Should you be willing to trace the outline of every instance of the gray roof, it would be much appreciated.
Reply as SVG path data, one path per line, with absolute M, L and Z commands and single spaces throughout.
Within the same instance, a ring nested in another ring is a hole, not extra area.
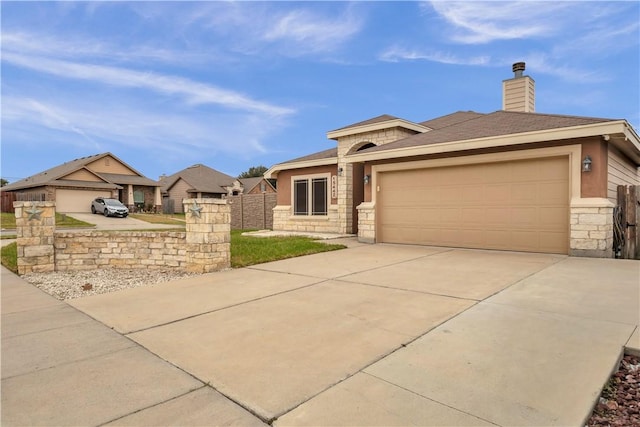
M 161 179 L 162 190 L 167 191 L 181 178 L 190 185 L 189 192 L 198 192 L 211 193 L 226 194 L 227 190 L 223 187 L 232 186 L 236 178 L 230 176 L 211 168 L 201 164 L 196 164 Z
M 350 128 L 355 127 L 384 122 L 393 120 L 397 120 L 400 118 L 386 114 L 385 114 L 363 121 L 359 122 L 343 127 L 334 130 L 333 132 Z
M 250 177 L 248 178 L 244 178 L 238 179 L 241 183 L 244 189 L 244 192 L 247 193 L 249 192 L 263 181 L 267 182 L 268 183 L 269 182 L 264 179 L 264 177 Z M 270 182 L 269 185 L 271 185 Z
M 131 175 L 117 174 L 103 173 L 97 174 L 110 182 L 118 184 L 126 184 L 146 186 L 159 186 L 160 184 L 156 181 L 150 179 L 143 176 Z
M 433 119 L 425 121 L 420 123 L 420 125 L 425 126 L 431 129 L 438 129 L 456 124 L 472 119 L 485 115 L 486 114 L 470 111 L 459 111 L 454 113 L 443 116 Z
M 337 158 L 337 147 L 335 147 L 330 149 L 318 152 L 308 155 L 283 162 L 279 163 L 282 164 L 294 163 L 298 162 L 326 159 Z
M 133 168 L 111 153 L 108 152 L 75 159 L 26 178 L 7 185 L 1 188 L 4 191 L 9 191 L 50 185 L 53 186 L 70 186 L 69 182 L 76 183 L 72 186 L 77 186 L 89 188 L 107 188 L 109 189 L 120 188 L 117 184 L 123 184 L 134 183 L 138 185 L 158 186 L 158 183 L 145 177 Z M 96 173 L 86 168 L 86 165 L 109 155 L 139 175 L 101 174 Z M 104 183 L 85 181 L 71 181 L 62 179 L 66 176 L 81 169 L 85 169 L 93 173 L 98 177 L 104 179 L 109 182 Z M 131 182 L 123 181 L 124 177 Z M 116 180 L 109 179 L 110 176 Z
M 481 114 L 450 125 L 415 135 L 383 145 L 366 149 L 359 152 L 375 152 L 433 144 L 507 135 L 546 130 L 572 127 L 611 121 L 616 119 L 609 119 L 521 112 L 509 112 L 500 110 L 489 114 Z

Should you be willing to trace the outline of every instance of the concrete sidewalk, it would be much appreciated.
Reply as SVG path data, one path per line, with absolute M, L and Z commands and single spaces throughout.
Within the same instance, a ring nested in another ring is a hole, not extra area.
M 113 422 L 118 425 L 211 425 L 213 420 L 222 425 L 264 425 L 261 421 L 188 373 L 154 355 L 137 344 L 63 302 L 57 300 L 27 283 L 2 266 L 1 279 L 2 301 L 2 403 L 1 426 L 93 426 Z
M 626 344 L 640 349 L 638 329 L 640 263 L 633 261 L 580 259 L 561 256 L 394 245 L 356 245 L 347 249 L 68 301 L 102 324 L 44 294 L 4 270 L 2 278 L 2 425 L 33 424 L 71 424 L 96 425 L 111 421 L 119 425 L 222 425 L 262 423 L 285 425 L 582 425 Z

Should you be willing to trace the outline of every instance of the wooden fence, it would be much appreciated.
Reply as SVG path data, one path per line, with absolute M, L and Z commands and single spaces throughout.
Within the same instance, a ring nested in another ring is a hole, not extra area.
M 46 193 L 27 193 L 5 192 L 3 190 L 0 194 L 0 199 L 1 207 L 0 212 L 7 213 L 14 213 L 13 202 L 18 201 L 37 201 L 41 202 L 46 201 Z
M 618 258 L 631 259 L 640 259 L 640 233 L 637 231 L 640 223 L 640 210 L 639 206 L 640 200 L 640 186 L 629 186 L 621 185 L 617 187 L 617 206 L 614 210 L 614 253 Z

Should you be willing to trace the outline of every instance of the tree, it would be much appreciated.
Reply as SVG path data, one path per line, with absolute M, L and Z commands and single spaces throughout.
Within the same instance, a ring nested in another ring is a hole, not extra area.
M 246 171 L 242 173 L 237 177 L 240 179 L 245 178 L 258 177 L 262 177 L 264 174 L 268 169 L 268 168 L 262 165 L 258 166 L 255 166 L 251 167 Z
M 8 183 L 9 185 L 9 181 L 3 178 L 0 178 L 0 187 L 3 187 L 7 185 Z

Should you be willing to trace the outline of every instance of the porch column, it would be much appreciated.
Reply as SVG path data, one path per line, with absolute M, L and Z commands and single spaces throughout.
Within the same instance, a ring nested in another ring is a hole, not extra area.
M 162 200 L 160 187 L 155 187 L 154 201 L 155 209 L 156 213 L 162 212 Z
M 135 206 L 134 205 L 133 185 L 132 184 L 128 184 L 127 187 L 127 192 L 128 196 L 127 201 L 127 205 L 130 210 L 133 210 Z

